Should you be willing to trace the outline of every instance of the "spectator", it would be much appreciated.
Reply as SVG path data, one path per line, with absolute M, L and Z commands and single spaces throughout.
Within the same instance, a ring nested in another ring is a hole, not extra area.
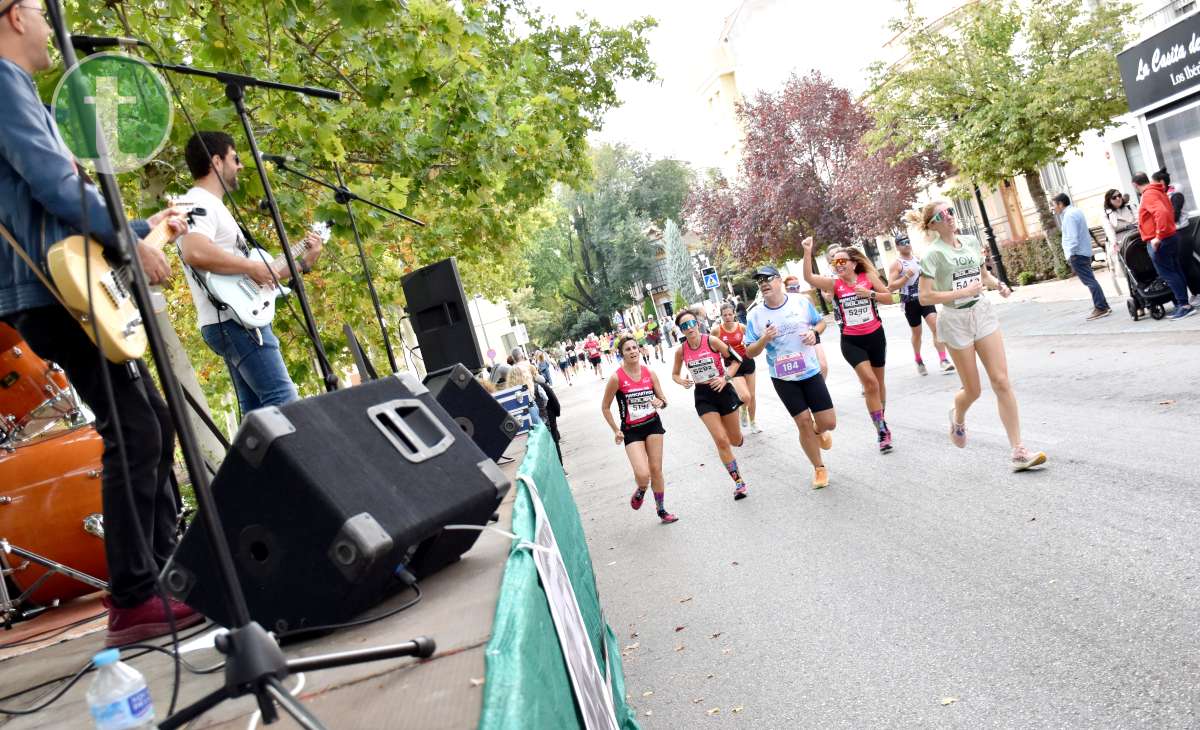
M 1082 211 L 1071 204 L 1070 198 L 1064 193 L 1058 193 L 1053 199 L 1056 212 L 1060 215 L 1062 235 L 1061 242 L 1065 257 L 1080 280 L 1090 291 L 1094 307 L 1086 319 L 1090 321 L 1110 315 L 1111 311 L 1101 287 L 1095 277 L 1091 267 L 1092 257 L 1092 242 L 1086 218 Z
M 1130 203 L 1129 199 L 1116 189 L 1109 189 L 1106 194 L 1103 206 L 1105 220 L 1103 226 L 1109 242 L 1115 252 L 1119 254 L 1119 244 L 1124 235 L 1136 229 L 1138 222 L 1138 216 L 1136 207 Z
M 1181 232 L 1178 247 L 1178 262 L 1186 284 L 1192 295 L 1189 304 L 1194 307 L 1200 306 L 1200 257 L 1195 256 L 1194 238 L 1191 231 L 1187 230 L 1189 225 L 1189 218 L 1185 210 L 1186 204 L 1185 198 L 1179 186 L 1171 184 L 1169 175 L 1164 168 L 1153 175 L 1152 180 L 1160 182 L 1167 186 L 1167 193 L 1174 209 L 1176 228 Z
M 535 355 L 536 369 L 547 385 L 552 384 L 550 365 L 550 361 L 545 351 L 539 349 Z
M 1171 288 L 1176 308 L 1170 316 L 1174 319 L 1183 319 L 1196 311 L 1188 304 L 1186 283 L 1178 259 L 1179 238 L 1175 224 L 1173 207 L 1166 193 L 1166 185 L 1161 181 L 1152 182 L 1144 172 L 1138 172 L 1131 181 L 1142 197 L 1138 213 L 1140 235 L 1147 244 L 1155 269 Z

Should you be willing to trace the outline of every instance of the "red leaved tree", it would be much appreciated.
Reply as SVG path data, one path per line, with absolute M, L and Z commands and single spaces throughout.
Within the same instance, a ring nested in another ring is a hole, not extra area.
M 693 188 L 686 211 L 690 225 L 702 235 L 743 260 L 775 259 L 798 255 L 800 240 L 812 234 L 820 244 L 852 241 L 858 238 L 888 233 L 899 227 L 899 216 L 916 201 L 917 192 L 931 179 L 944 176 L 945 168 L 934 156 L 908 157 L 893 165 L 894 150 L 886 148 L 871 152 L 863 138 L 874 126 L 870 113 L 845 90 L 814 71 L 803 77 L 793 75 L 777 94 L 762 92 L 737 108 L 745 133 L 740 179 L 734 184 L 719 176 Z

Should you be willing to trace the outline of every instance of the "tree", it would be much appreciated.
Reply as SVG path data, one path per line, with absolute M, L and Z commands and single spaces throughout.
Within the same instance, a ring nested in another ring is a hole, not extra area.
M 383 303 L 397 313 L 403 300 L 400 277 L 414 268 L 451 255 L 457 256 L 468 289 L 494 295 L 511 290 L 526 274 L 525 247 L 545 221 L 535 213 L 557 180 L 575 185 L 589 174 L 587 136 L 618 101 L 615 84 L 624 78 L 652 79 L 645 34 L 655 24 L 648 18 L 615 28 L 585 18 L 560 27 L 518 0 L 410 0 L 406 3 L 369 0 L 288 0 L 284 2 L 175 0 L 87 2 L 68 0 L 68 11 L 79 32 L 149 38 L 167 59 L 292 83 L 332 88 L 344 94 L 341 103 L 250 87 L 245 95 L 264 150 L 293 154 L 312 165 L 317 176 L 333 178 L 332 163 L 339 163 L 353 192 L 429 222 L 421 229 L 364 208 L 357 209 L 367 255 Z M 341 338 L 342 324 L 350 324 L 377 358 L 382 349 L 343 211 L 328 192 L 274 172 L 271 179 L 293 236 L 313 217 L 335 221 L 335 237 L 306 283 L 326 348 L 338 366 L 351 361 Z M 179 114 L 170 141 L 151 165 L 122 179 L 128 202 L 143 213 L 158 207 L 161 192 L 190 187 L 181 148 L 192 131 Z M 183 104 L 201 128 L 229 130 L 249 157 L 233 112 L 216 81 L 174 76 Z M 172 317 L 210 393 L 229 387 L 225 369 L 199 340 L 185 286 L 170 291 Z M 312 364 L 301 326 L 285 314 L 276 320 L 289 370 L 305 392 L 315 391 Z M 256 176 L 248 169 L 234 201 L 251 209 L 246 222 L 263 243 L 274 249 L 268 219 L 256 210 L 262 191 Z
M 903 33 L 906 57 L 894 66 L 875 65 L 867 100 L 878 121 L 871 143 L 891 146 L 902 154 L 918 154 L 933 148 L 957 168 L 959 174 L 972 182 L 994 186 L 1013 176 L 1024 175 L 1047 237 L 1058 231 L 1038 171 L 1080 145 L 1083 133 L 1108 128 L 1127 109 L 1115 54 L 1130 40 L 1134 7 L 1123 2 L 1091 3 L 1084 0 L 1049 0 L 1029 4 L 1018 0 L 996 0 L 967 4 L 936 26 L 912 12 L 892 23 L 893 30 Z
M 780 258 L 797 253 L 799 241 L 811 234 L 823 243 L 890 232 L 897 226 L 899 216 L 915 199 L 919 189 L 928 179 L 944 172 L 932 155 L 899 155 L 891 148 L 869 149 L 863 137 L 875 125 L 866 108 L 815 71 L 803 77 L 793 75 L 777 93 L 762 92 L 737 108 L 745 133 L 740 179 L 734 184 L 717 174 L 693 191 L 687 209 L 692 225 L 713 242 L 730 247 L 730 254 L 744 263 L 763 258 Z
M 655 161 L 647 165 L 639 172 L 637 184 L 631 194 L 631 204 L 661 230 L 668 220 L 681 221 L 683 209 L 695 177 L 694 172 L 687 164 L 676 160 L 663 158 Z
M 667 268 L 669 280 L 669 284 L 677 299 L 682 297 L 686 302 L 696 295 L 693 265 L 688 250 L 682 240 L 680 229 L 673 220 L 668 219 L 665 225 L 662 239 L 667 258 Z

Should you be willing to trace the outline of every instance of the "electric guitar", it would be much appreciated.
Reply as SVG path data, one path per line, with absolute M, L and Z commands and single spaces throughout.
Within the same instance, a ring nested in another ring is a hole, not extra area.
M 141 314 L 132 295 L 132 271 L 128 265 L 114 266 L 106 259 L 102 245 L 94 240 L 77 235 L 59 241 L 48 249 L 46 260 L 51 278 L 62 300 L 72 311 L 87 334 L 111 362 L 120 363 L 141 358 L 147 349 L 148 342 Z M 171 238 L 170 221 L 162 221 L 141 242 L 160 250 Z M 89 315 L 89 307 L 94 313 L 94 321 Z
M 268 284 L 259 284 L 246 274 L 219 274 L 197 270 L 192 271 L 210 297 L 231 314 L 233 319 L 247 329 L 255 329 L 269 325 L 275 317 L 275 299 L 290 292 L 288 288 L 275 282 Z M 278 272 L 284 260 L 282 255 L 273 259 L 262 249 L 252 247 L 244 254 L 248 258 L 256 258 Z M 317 234 L 323 244 L 330 239 L 331 228 L 328 222 L 314 222 L 310 227 L 310 231 Z M 293 258 L 301 256 L 308 248 L 308 241 L 302 241 L 291 248 Z

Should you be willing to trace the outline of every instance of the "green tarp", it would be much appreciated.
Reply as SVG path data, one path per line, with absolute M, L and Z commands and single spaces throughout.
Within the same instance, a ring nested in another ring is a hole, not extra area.
M 522 730 L 583 728 L 547 599 L 530 553 L 514 545 L 506 564 L 491 637 L 486 649 L 486 676 L 482 714 L 479 726 L 482 730 Z M 612 677 L 613 702 L 621 730 L 639 730 L 635 717 L 625 701 L 625 686 L 619 646 L 615 634 L 602 618 L 601 606 L 581 521 L 549 432 L 543 424 L 529 434 L 526 454 L 517 474 L 529 476 L 536 485 L 552 527 L 602 673 L 606 646 Z M 526 540 L 534 540 L 535 514 L 529 491 L 522 481 L 516 480 L 512 532 Z

